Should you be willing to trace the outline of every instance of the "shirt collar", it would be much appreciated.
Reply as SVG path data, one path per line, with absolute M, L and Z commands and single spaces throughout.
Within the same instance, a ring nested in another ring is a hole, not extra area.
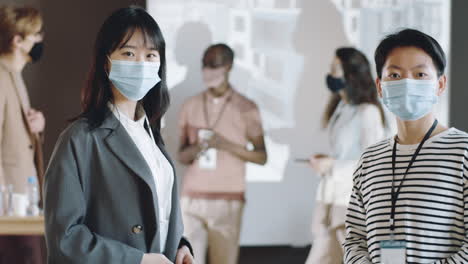
M 137 104 L 136 114 L 137 118 L 137 120 L 133 120 L 135 119 L 129 117 L 123 112 L 115 105 L 109 102 L 108 106 L 118 120 L 126 125 L 133 127 L 141 126 L 141 127 L 145 128 L 145 123 L 149 126 L 149 122 L 146 115 L 144 108 L 139 104 Z
M 226 93 L 219 97 L 215 97 L 209 90 L 205 91 L 207 98 L 211 104 L 212 103 L 217 104 L 222 103 L 228 100 L 234 92 L 234 91 L 231 87 Z

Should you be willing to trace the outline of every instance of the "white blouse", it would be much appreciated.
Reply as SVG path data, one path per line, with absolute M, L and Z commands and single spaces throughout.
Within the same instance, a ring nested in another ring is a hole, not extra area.
M 382 121 L 380 112 L 377 106 L 370 104 L 351 105 L 341 101 L 337 107 L 330 120 L 327 128 L 330 141 L 330 156 L 335 159 L 332 169 L 328 174 L 323 176 L 318 189 L 317 196 L 317 200 L 323 203 L 344 206 L 348 206 L 351 195 L 353 183 L 353 174 L 361 155 L 365 148 L 385 138 L 385 130 Z
M 111 105 L 109 106 L 113 113 L 120 122 L 130 136 L 145 160 L 152 173 L 154 179 L 159 205 L 158 203 L 159 213 L 159 225 L 161 252 L 164 252 L 166 244 L 168 233 L 172 202 L 172 192 L 174 181 L 174 174 L 172 166 L 156 144 L 152 133 L 151 129 L 146 130 L 145 125 L 149 128 L 149 122 L 142 106 L 137 107 L 137 114 L 138 120 L 134 121 L 116 107 L 116 106 Z

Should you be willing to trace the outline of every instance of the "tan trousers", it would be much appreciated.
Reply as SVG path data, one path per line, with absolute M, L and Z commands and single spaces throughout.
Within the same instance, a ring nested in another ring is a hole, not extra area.
M 337 206 L 329 205 L 317 202 L 314 212 L 312 227 L 312 232 L 313 238 L 311 250 L 305 264 L 343 264 L 343 249 L 342 245 L 345 239 L 345 224 L 346 206 Z
M 236 200 L 218 200 L 196 199 L 184 197 L 181 200 L 181 204 L 185 229 L 185 235 L 192 245 L 196 264 L 237 264 L 239 252 L 239 240 L 241 224 L 243 214 L 244 202 Z

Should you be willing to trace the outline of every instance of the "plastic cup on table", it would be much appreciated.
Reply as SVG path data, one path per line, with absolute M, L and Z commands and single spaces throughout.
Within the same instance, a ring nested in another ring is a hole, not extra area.
M 27 215 L 28 200 L 27 195 L 18 193 L 13 193 L 12 197 L 13 215 L 15 216 L 22 217 L 26 217 Z

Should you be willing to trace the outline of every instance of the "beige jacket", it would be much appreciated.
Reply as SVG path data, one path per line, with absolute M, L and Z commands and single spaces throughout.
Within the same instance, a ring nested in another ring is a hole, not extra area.
M 26 88 L 20 72 L 16 72 L 10 68 L 0 60 L 0 184 L 13 184 L 14 192 L 22 193 L 26 192 L 27 181 L 28 177 L 37 176 L 42 187 L 43 162 L 42 151 L 42 141 L 39 135 L 31 133 L 26 118 L 26 112 L 30 107 L 30 103 Z

